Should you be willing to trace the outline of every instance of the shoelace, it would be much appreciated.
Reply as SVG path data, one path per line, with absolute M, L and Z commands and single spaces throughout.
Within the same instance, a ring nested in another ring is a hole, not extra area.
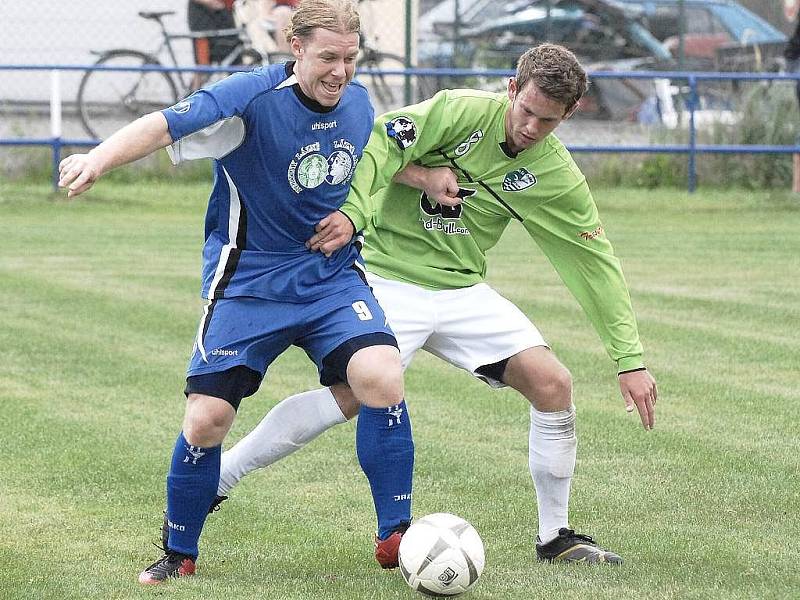
M 562 529 L 559 533 L 560 536 L 567 538 L 572 538 L 587 542 L 591 544 L 596 544 L 592 537 L 588 535 L 576 533 L 573 529 Z
M 154 574 L 164 575 L 168 573 L 170 569 L 170 564 L 179 563 L 180 561 L 180 557 L 173 553 L 166 553 L 145 570 Z
M 223 501 L 228 499 L 228 497 L 226 496 L 216 496 L 209 510 L 209 514 L 211 512 L 215 512 L 219 510 L 220 510 L 221 506 L 220 506 Z

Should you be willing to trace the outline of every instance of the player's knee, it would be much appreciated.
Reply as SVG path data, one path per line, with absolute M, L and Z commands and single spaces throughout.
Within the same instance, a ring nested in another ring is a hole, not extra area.
M 235 412 L 232 406 L 223 400 L 206 396 L 192 394 L 188 397 L 186 412 L 183 425 L 184 437 L 190 444 L 205 447 L 219 445 L 227 433 L 234 419 Z
M 368 406 L 381 408 L 396 405 L 402 401 L 404 393 L 402 371 L 399 353 L 396 348 L 388 346 L 376 346 L 361 350 L 354 355 L 347 367 L 348 382 L 357 399 L 360 403 Z
M 533 387 L 532 398 L 528 397 L 537 410 L 548 411 L 568 410 L 572 403 L 572 375 L 561 363 L 553 366 L 545 377 L 540 377 Z
M 361 392 L 358 396 L 360 403 L 373 407 L 383 408 L 399 404 L 403 400 L 404 392 L 402 374 L 399 366 L 395 369 L 380 369 L 370 373 L 368 377 L 362 379 Z
M 349 420 L 358 415 L 360 405 L 352 390 L 347 384 L 339 383 L 331 386 L 330 389 L 338 406 L 345 418 Z

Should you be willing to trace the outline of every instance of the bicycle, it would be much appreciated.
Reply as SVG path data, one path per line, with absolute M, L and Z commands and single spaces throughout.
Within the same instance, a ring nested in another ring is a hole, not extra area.
M 101 69 L 88 71 L 82 76 L 77 95 L 77 105 L 80 119 L 86 132 L 95 139 L 105 139 L 123 125 L 143 115 L 174 104 L 193 91 L 192 74 L 179 71 L 146 70 L 138 71 L 121 71 Z M 174 15 L 175 11 L 142 11 L 137 14 L 143 19 L 155 21 L 160 28 L 162 40 L 156 51 L 152 54 L 133 49 L 121 48 L 101 52 L 94 65 L 102 67 L 161 67 L 165 66 L 157 57 L 166 54 L 172 67 L 179 67 L 173 44 L 174 40 L 236 36 L 239 40 L 226 56 L 213 66 L 224 67 L 257 65 L 288 60 L 290 56 L 283 53 L 261 53 L 251 45 L 244 27 L 229 29 L 176 34 L 169 32 L 163 22 L 164 17 Z

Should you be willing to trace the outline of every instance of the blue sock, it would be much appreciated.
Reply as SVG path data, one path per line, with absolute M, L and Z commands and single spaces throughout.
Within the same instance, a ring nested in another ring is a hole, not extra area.
M 399 405 L 386 408 L 361 407 L 357 424 L 356 446 L 359 462 L 370 484 L 378 520 L 378 538 L 384 539 L 403 522 L 409 522 L 411 518 L 412 481 L 414 457 L 414 448 L 410 420 L 403 400 Z
M 170 531 L 168 549 L 197 558 L 198 553 L 198 540 L 210 506 L 216 494 L 220 472 L 221 445 L 209 448 L 203 448 L 189 445 L 182 432 L 177 439 L 167 480 L 167 513 Z

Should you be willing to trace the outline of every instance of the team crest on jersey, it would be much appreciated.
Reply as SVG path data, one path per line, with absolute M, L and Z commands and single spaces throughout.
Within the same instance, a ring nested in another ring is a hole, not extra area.
M 333 142 L 334 151 L 327 157 L 321 152 L 321 143 L 316 142 L 303 147 L 295 155 L 289 166 L 287 175 L 290 187 L 299 194 L 303 189 L 313 189 L 325 183 L 332 185 L 340 185 L 350 180 L 354 172 L 357 161 L 355 148 L 348 140 L 340 139 Z
M 303 187 L 308 189 L 318 187 L 327 178 L 327 173 L 328 161 L 320 154 L 313 154 L 304 158 L 299 164 L 296 173 L 298 183 Z
M 537 178 L 525 168 L 521 168 L 514 171 L 507 173 L 502 184 L 502 189 L 505 191 L 520 191 L 530 187 L 537 183 Z
M 482 139 L 484 135 L 483 131 L 479 129 L 470 134 L 469 138 L 465 141 L 458 145 L 455 149 L 455 155 L 460 157 L 467 153 L 471 148 L 471 147 Z
M 402 151 L 414 144 L 417 138 L 417 129 L 415 124 L 410 118 L 403 116 L 399 116 L 387 122 L 386 121 L 385 126 L 387 130 L 387 135 L 397 143 Z
M 191 107 L 191 103 L 186 100 L 182 100 L 172 106 L 171 109 L 174 112 L 178 114 L 183 114 L 188 112 Z

